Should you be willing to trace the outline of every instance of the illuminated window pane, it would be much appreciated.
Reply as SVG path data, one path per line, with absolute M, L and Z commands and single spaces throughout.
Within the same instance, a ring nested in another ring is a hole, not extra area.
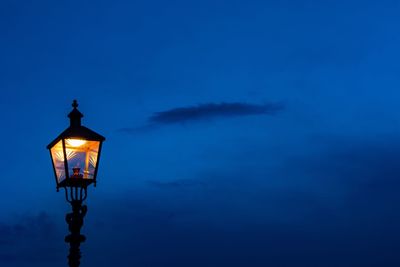
M 76 139 L 65 139 L 66 150 L 68 165 L 68 169 L 69 175 L 71 179 L 77 178 L 92 179 L 94 178 L 95 170 L 97 163 L 98 153 L 100 142 L 98 141 L 91 141 Z
M 57 179 L 59 183 L 64 180 L 65 180 L 66 177 L 65 172 L 64 157 L 62 145 L 62 141 L 59 141 L 56 145 L 51 148 L 51 153 L 54 166 L 56 174 Z

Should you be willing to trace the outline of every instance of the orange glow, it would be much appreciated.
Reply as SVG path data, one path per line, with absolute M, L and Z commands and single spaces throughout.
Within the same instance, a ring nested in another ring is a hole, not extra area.
M 76 139 L 67 139 L 65 140 L 67 144 L 68 145 L 72 147 L 79 147 L 85 144 L 86 144 L 87 141 L 86 140 Z

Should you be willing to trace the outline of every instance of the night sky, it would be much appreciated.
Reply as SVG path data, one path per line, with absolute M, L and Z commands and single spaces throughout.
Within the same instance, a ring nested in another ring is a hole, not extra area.
M 83 254 L 81 266 L 193 267 L 339 267 L 400 266 L 400 108 L 400 1 L 392 0 L 297 0 L 255 1 L 249 0 L 155 1 L 36 1 L 0 0 L 0 118 L 1 122 L 0 267 L 66 267 L 68 248 L 63 239 L 68 232 L 64 217 L 70 209 L 63 192 L 57 193 L 50 157 L 46 145 L 68 126 L 72 100 L 77 98 L 80 110 L 84 115 L 83 124 L 106 137 L 99 169 L 97 188 L 90 187 L 87 203 L 89 209 L 82 232 L 88 237 L 81 247 Z

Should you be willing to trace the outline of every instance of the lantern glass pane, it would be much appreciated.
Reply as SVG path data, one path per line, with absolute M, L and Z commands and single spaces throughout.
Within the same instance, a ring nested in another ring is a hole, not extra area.
M 95 174 L 95 170 L 97 165 L 98 154 L 100 142 L 98 141 L 93 141 L 78 139 L 70 138 L 72 139 L 65 139 L 65 143 L 67 158 L 69 175 L 71 179 L 76 178 L 93 179 Z
M 58 143 L 51 148 L 51 153 L 56 176 L 58 183 L 62 182 L 66 177 L 65 173 L 64 156 L 62 144 L 62 143 L 61 139 Z

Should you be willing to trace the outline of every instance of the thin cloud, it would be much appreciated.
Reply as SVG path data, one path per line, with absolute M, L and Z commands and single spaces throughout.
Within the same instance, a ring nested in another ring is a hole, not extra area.
M 29 237 L 33 238 L 38 236 L 43 239 L 51 236 L 54 232 L 55 225 L 48 214 L 43 212 L 33 216 L 27 215 L 20 217 L 17 222 L 13 223 L 8 223 L 0 222 L 0 246 L 14 244 L 18 242 L 22 239 Z
M 282 104 L 271 103 L 260 105 L 236 102 L 238 103 L 224 103 L 216 104 L 214 103 L 202 104 L 195 106 L 175 108 L 153 114 L 149 119 L 149 123 L 160 124 L 166 124 L 185 123 L 190 121 L 194 121 L 207 119 L 221 117 L 234 117 L 252 115 L 274 115 L 283 109 Z
M 172 181 L 168 182 L 154 181 L 148 181 L 148 184 L 151 186 L 158 188 L 175 188 L 190 187 L 194 187 L 201 186 L 203 187 L 207 185 L 205 182 L 193 179 L 179 179 Z
M 284 105 L 280 103 L 252 104 L 240 102 L 228 103 L 225 102 L 221 103 L 212 103 L 200 104 L 195 106 L 179 107 L 155 113 L 148 118 L 147 124 L 141 127 L 133 128 L 128 128 L 130 127 L 120 129 L 120 131 L 129 133 L 136 132 L 140 132 L 152 130 L 164 125 L 181 124 L 187 124 L 192 122 L 210 119 L 216 119 L 232 117 L 237 117 L 255 115 L 275 115 L 284 109 Z
M 12 222 L 6 222 L 0 221 L 0 263 L 39 263 L 50 262 L 58 260 L 59 253 L 56 242 L 59 234 L 56 229 L 57 227 L 51 216 L 44 212 L 34 215 L 25 215 Z M 43 257 L 43 251 L 47 252 L 46 257 Z

